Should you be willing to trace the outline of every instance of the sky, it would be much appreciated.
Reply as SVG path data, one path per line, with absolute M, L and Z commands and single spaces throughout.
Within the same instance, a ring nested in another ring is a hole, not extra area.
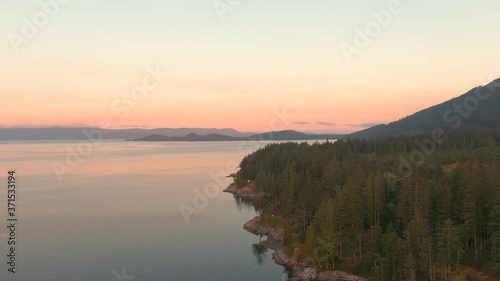
M 107 127 L 117 128 L 195 127 L 230 128 L 251 132 L 284 129 L 323 132 L 349 132 L 396 120 L 464 93 L 470 89 L 500 77 L 500 35 L 500 1 L 430 0 L 311 0 L 188 0 L 58 0 L 1 0 L 0 6 L 0 97 L 2 101 L 0 113 L 0 127 L 53 126 L 98 126 L 108 119 Z

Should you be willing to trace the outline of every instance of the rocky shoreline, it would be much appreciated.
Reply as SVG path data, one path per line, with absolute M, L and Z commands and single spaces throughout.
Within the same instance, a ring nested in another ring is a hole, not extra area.
M 265 225 L 260 222 L 260 218 L 256 217 L 245 224 L 243 229 L 253 234 L 267 237 L 267 240 L 261 242 L 262 245 L 270 249 L 275 251 L 272 257 L 276 264 L 278 264 L 292 271 L 294 276 L 288 281 L 367 281 L 367 279 L 358 276 L 350 275 L 344 272 L 338 271 L 327 271 L 319 272 L 314 268 L 299 260 L 289 255 L 287 250 L 283 245 L 284 237 L 284 233 L 271 227 Z
M 231 184 L 222 192 L 230 193 L 236 196 L 241 198 L 246 199 L 256 200 L 266 198 L 270 196 L 268 193 L 262 192 L 256 192 L 255 188 L 254 186 L 250 184 L 244 187 L 240 188 L 235 185 L 236 184 Z
M 368 281 L 367 279 L 349 274 L 339 271 L 328 271 L 320 272 L 306 263 L 288 254 L 288 249 L 284 245 L 284 232 L 266 225 L 261 222 L 260 217 L 256 217 L 244 225 L 243 229 L 249 232 L 262 237 L 264 236 L 268 239 L 259 243 L 267 248 L 275 251 L 272 257 L 275 263 L 284 267 L 292 271 L 294 275 L 288 281 Z M 225 192 L 233 194 L 238 197 L 252 200 L 256 200 L 268 197 L 269 195 L 265 193 L 259 193 L 255 191 L 255 187 L 251 185 L 241 188 L 237 187 L 235 184 L 231 184 L 223 191 Z

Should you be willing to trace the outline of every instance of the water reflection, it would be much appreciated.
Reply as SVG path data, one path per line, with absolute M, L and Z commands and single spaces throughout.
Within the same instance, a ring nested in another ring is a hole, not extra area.
M 255 243 L 257 244 L 252 244 L 252 249 L 253 253 L 257 260 L 258 266 L 262 266 L 267 259 L 268 257 L 268 251 L 270 250 L 259 243 Z M 289 278 L 293 277 L 293 272 L 285 268 L 284 267 L 280 280 L 283 281 L 287 281 L 290 279 Z
M 253 209 L 256 213 L 261 214 L 263 210 L 264 210 L 268 203 L 268 199 L 262 199 L 256 202 L 250 199 L 246 198 L 242 198 L 238 196 L 234 195 L 233 196 L 233 197 L 236 203 L 237 207 L 239 211 L 246 210 L 251 210 Z
M 119 141 L 110 142 L 104 141 L 91 154 L 83 159 L 80 165 L 65 174 L 62 184 L 58 179 L 52 167 L 54 161 L 66 163 L 67 147 L 74 147 L 79 142 L 29 143 L 0 143 L 0 171 L 16 169 L 20 178 L 21 205 L 23 218 L 23 229 L 20 233 L 23 243 L 24 268 L 13 277 L 0 270 L 0 281 L 33 280 L 72 280 L 77 281 L 100 280 L 111 280 L 110 272 L 114 269 L 118 271 L 123 267 L 137 279 L 156 281 L 164 280 L 175 281 L 195 280 L 218 281 L 282 281 L 283 269 L 271 260 L 271 255 L 260 247 L 252 246 L 252 254 L 248 250 L 248 245 L 259 242 L 257 237 L 242 231 L 243 224 L 258 215 L 250 202 L 239 199 L 234 202 L 229 195 L 222 195 L 211 198 L 209 207 L 192 216 L 190 225 L 186 224 L 178 208 L 182 203 L 192 206 L 194 197 L 193 188 L 201 189 L 212 180 L 210 174 L 225 170 L 228 162 L 242 159 L 245 155 L 237 150 L 241 143 L 134 143 Z M 0 188 L 0 198 L 7 198 L 6 189 Z M 0 199 L 0 210 L 7 208 L 6 201 Z
M 255 256 L 257 260 L 257 263 L 261 266 L 267 256 L 268 249 L 260 244 L 261 243 L 255 243 L 257 244 L 252 244 L 252 247 L 253 253 Z
M 250 210 L 255 209 L 255 208 L 250 200 L 239 197 L 240 196 L 233 195 L 235 202 L 239 211 L 246 210 Z
M 282 274 L 281 281 L 287 281 L 290 280 L 288 279 L 293 277 L 293 272 L 287 269 L 284 269 Z

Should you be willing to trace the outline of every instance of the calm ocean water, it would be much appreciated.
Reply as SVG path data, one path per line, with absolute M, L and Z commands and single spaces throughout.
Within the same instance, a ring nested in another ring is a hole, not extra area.
M 52 166 L 56 162 L 66 165 L 67 152 L 76 149 L 78 142 L 0 142 L 0 261 L 0 280 L 45 281 L 180 281 L 186 280 L 241 281 L 283 281 L 284 270 L 271 261 L 272 252 L 258 247 L 259 238 L 242 230 L 243 224 L 257 214 L 252 207 L 238 205 L 232 195 L 220 192 L 223 187 L 211 174 L 224 175 L 235 171 L 234 166 L 248 153 L 265 144 L 261 142 L 247 143 L 235 142 L 185 143 L 143 143 L 116 141 L 106 141 L 95 147 L 80 163 L 65 174 L 60 182 Z M 8 273 L 6 229 L 7 203 L 7 172 L 15 168 L 17 176 L 17 274 Z M 212 190 L 214 196 L 193 206 L 194 189 L 204 194 L 204 186 L 214 187 L 218 183 L 219 190 Z M 186 223 L 179 209 L 180 203 L 195 208 L 199 213 L 190 217 L 190 224 Z

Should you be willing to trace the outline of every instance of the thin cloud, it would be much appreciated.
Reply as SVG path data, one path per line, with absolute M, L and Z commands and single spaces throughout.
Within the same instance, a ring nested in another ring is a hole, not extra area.
M 319 122 L 316 122 L 317 125 L 326 126 L 334 126 L 338 124 L 331 122 L 317 121 Z
M 310 125 L 311 123 L 312 122 L 304 121 L 300 121 L 296 122 L 293 122 L 293 124 L 298 125 Z

